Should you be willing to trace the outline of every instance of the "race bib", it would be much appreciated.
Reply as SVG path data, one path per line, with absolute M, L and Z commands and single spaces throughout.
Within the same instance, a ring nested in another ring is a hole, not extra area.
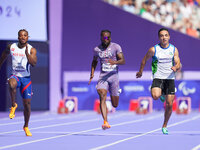
M 106 64 L 102 64 L 102 71 L 108 72 L 113 71 L 117 71 L 117 65 L 115 64 L 116 65 L 111 65 L 108 63 Z
M 22 64 L 22 60 L 19 64 L 19 61 L 18 63 L 16 62 L 14 66 L 13 64 L 13 70 L 17 72 L 22 72 L 26 71 L 25 65 Z

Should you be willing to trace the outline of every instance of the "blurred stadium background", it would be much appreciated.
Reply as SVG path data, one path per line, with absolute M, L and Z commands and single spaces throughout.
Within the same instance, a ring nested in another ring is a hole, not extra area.
M 17 31 L 24 28 L 28 30 L 30 35 L 29 42 L 37 49 L 38 63 L 36 67 L 32 68 L 33 97 L 32 102 L 32 111 L 49 110 L 56 113 L 58 107 L 59 101 L 66 96 L 76 96 L 78 99 L 78 110 L 92 110 L 96 99 L 98 98 L 95 87 L 98 76 L 99 66 L 97 68 L 94 80 L 90 86 L 87 85 L 90 74 L 91 63 L 93 55 L 93 48 L 100 43 L 100 31 L 103 29 L 109 29 L 112 33 L 112 41 L 121 45 L 123 52 L 125 56 L 126 64 L 119 67 L 120 83 L 122 93 L 118 110 L 128 110 L 130 101 L 141 96 L 150 97 L 149 88 L 151 84 L 151 74 L 150 61 L 145 68 L 144 77 L 138 80 L 135 77 L 135 73 L 139 68 L 140 63 L 144 55 L 150 47 L 158 43 L 157 31 L 164 26 L 169 29 L 171 36 L 170 42 L 178 48 L 181 60 L 183 66 L 181 71 L 177 73 L 176 89 L 177 89 L 176 97 L 191 97 L 191 108 L 194 110 L 199 109 L 200 99 L 200 21 L 200 0 L 166 0 L 168 1 L 160 0 L 98 0 L 0 0 L 0 53 L 4 50 L 7 44 L 17 41 Z M 9 97 L 7 83 L 7 78 L 10 73 L 10 59 L 3 66 L 0 71 L 0 91 L 1 95 L 0 99 L 1 103 L 0 107 L 0 111 L 8 111 L 11 103 Z M 163 110 L 163 104 L 159 101 L 153 103 L 153 108 L 159 110 Z M 19 110 L 23 109 L 21 98 L 18 91 L 17 97 L 17 101 L 19 105 Z

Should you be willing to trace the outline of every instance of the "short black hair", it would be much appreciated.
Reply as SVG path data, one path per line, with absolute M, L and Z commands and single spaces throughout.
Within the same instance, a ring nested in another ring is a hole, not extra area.
M 101 32 L 100 36 L 102 36 L 104 32 L 106 32 L 110 33 L 111 36 L 111 31 L 106 29 L 107 30 L 101 30 Z
M 158 34 L 159 37 L 160 33 L 160 32 L 164 30 L 168 32 L 169 34 L 169 30 L 168 29 L 163 27 L 164 28 L 159 29 Z
M 20 29 L 18 32 L 18 37 L 21 31 L 23 31 L 27 32 L 28 35 L 28 31 L 25 29 Z

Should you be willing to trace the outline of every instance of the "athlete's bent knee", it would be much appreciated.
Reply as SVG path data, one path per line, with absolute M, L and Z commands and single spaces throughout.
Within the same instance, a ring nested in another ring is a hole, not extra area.
M 12 90 L 13 89 L 17 88 L 17 83 L 13 82 L 9 82 L 9 86 Z
M 108 93 L 104 90 L 97 90 L 101 100 L 105 98 L 106 98 L 107 94 Z
M 118 105 L 119 99 L 119 97 L 115 96 L 111 96 L 112 107 L 113 106 L 115 109 Z
M 118 103 L 115 103 L 111 105 L 114 107 L 115 109 L 118 105 Z

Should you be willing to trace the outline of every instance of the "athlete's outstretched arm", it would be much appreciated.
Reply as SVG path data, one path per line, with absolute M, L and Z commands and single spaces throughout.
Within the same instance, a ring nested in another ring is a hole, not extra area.
M 10 46 L 12 45 L 8 45 L 6 49 L 2 52 L 2 54 L 0 58 L 0 69 L 2 65 L 7 58 L 10 53 Z
M 29 63 L 34 67 L 35 66 L 37 62 L 37 58 L 36 54 L 37 52 L 35 48 L 31 48 L 30 55 L 28 52 L 28 47 L 26 44 L 26 48 L 25 53 L 27 57 Z
M 88 86 L 90 84 L 94 76 L 94 73 L 98 62 L 97 59 L 99 57 L 95 56 L 94 55 L 91 67 L 90 79 L 88 83 Z
M 180 58 L 179 57 L 179 53 L 177 48 L 175 48 L 174 59 L 175 64 L 171 69 L 175 72 L 181 68 Z
M 143 70 L 145 66 L 147 61 L 152 57 L 154 56 L 155 51 L 154 47 L 151 47 L 146 54 L 142 60 L 140 67 L 139 72 L 136 73 L 136 78 L 140 78 L 142 76 Z
M 111 65 L 118 64 L 116 65 L 121 65 L 125 64 L 125 61 L 124 56 L 122 52 L 121 52 L 117 54 L 117 61 L 114 61 L 111 59 L 108 60 L 110 64 Z

